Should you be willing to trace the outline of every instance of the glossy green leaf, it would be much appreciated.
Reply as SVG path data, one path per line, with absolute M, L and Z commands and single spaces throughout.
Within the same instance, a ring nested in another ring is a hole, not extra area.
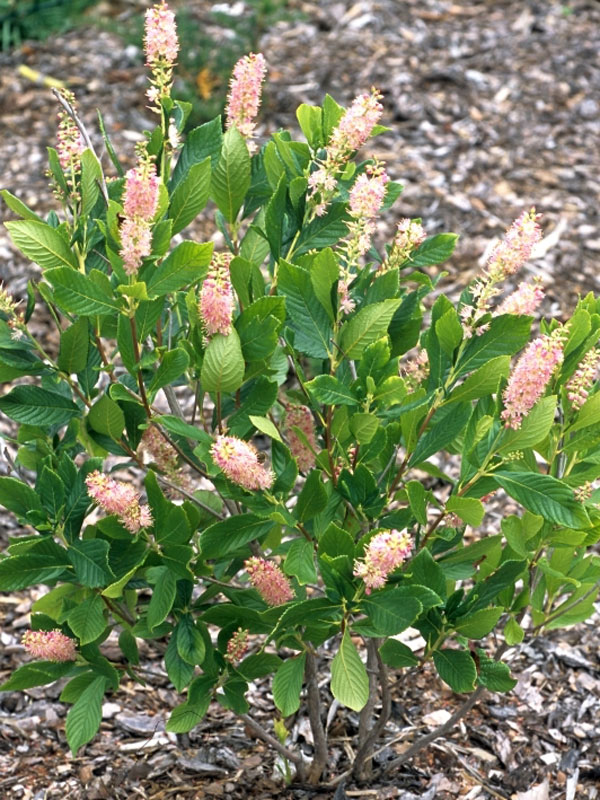
M 5 225 L 14 244 L 25 256 L 38 264 L 44 269 L 48 269 L 56 267 L 66 267 L 70 272 L 78 267 L 77 258 L 59 232 L 44 222 L 27 219 L 28 220 L 8 221 Z
M 125 416 L 119 405 L 106 394 L 104 394 L 96 401 L 90 410 L 87 418 L 90 426 L 93 430 L 117 440 L 120 439 L 122 433 L 125 427 Z
M 18 385 L 7 394 L 0 398 L 0 410 L 10 418 L 17 422 L 44 427 L 51 425 L 64 425 L 80 413 L 79 409 L 68 397 L 33 385 Z
M 55 302 L 65 311 L 86 316 L 96 316 L 113 315 L 119 312 L 119 303 L 86 275 L 76 270 L 65 267 L 59 267 L 45 271 L 44 276 L 53 287 Z
M 273 698 L 276 706 L 284 717 L 290 716 L 298 710 L 300 703 L 300 693 L 302 688 L 306 655 L 302 653 L 296 657 L 285 660 L 278 669 L 274 676 L 272 686 Z
M 448 684 L 453 691 L 460 693 L 470 692 L 474 689 L 477 673 L 475 662 L 469 651 L 444 649 L 433 652 L 433 657 L 434 663 L 438 673 L 444 682 Z
M 65 729 L 67 739 L 72 755 L 75 756 L 80 748 L 94 737 L 98 730 L 101 722 L 102 716 L 101 708 L 106 684 L 106 678 L 98 675 L 82 693 L 67 715 Z
M 211 161 L 208 156 L 204 161 L 192 165 L 187 174 L 178 184 L 171 197 L 168 214 L 172 221 L 172 234 L 175 235 L 191 223 L 204 208 L 209 197 L 211 176 Z
M 217 333 L 211 339 L 205 353 L 201 371 L 201 381 L 204 390 L 210 392 L 234 392 L 243 384 L 245 367 L 239 336 L 236 330 L 232 329 L 230 333 L 226 336 Z
M 231 223 L 236 219 L 251 183 L 251 168 L 250 157 L 246 143 L 244 139 L 235 127 L 231 127 L 224 134 L 220 157 L 217 165 L 212 174 L 211 189 L 212 198 L 227 221 Z
M 206 273 L 206 268 L 210 262 L 212 256 L 213 246 L 212 242 L 200 244 L 192 241 L 183 241 L 172 250 L 162 263 L 152 274 L 147 286 L 149 294 L 155 298 L 178 290 L 185 286 L 192 284 L 202 279 Z
M 331 664 L 331 690 L 334 697 L 342 704 L 356 711 L 360 711 L 367 703 L 369 695 L 369 681 L 366 669 L 351 639 L 349 629 L 345 630 L 339 649 Z

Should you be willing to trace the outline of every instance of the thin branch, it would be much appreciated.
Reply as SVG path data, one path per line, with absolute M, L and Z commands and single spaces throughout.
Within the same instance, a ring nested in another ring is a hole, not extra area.
M 358 749 L 353 766 L 354 773 L 359 777 L 363 772 L 363 763 L 372 757 L 372 749 L 383 733 L 391 713 L 391 705 L 392 701 L 387 668 L 382 659 L 378 649 L 382 640 L 369 639 L 367 643 L 369 650 L 369 656 L 368 663 L 371 668 L 376 668 L 376 674 L 379 679 L 381 698 L 381 711 L 378 717 L 364 738 Z
M 305 765 L 302 756 L 293 752 L 280 743 L 278 739 L 273 736 L 251 717 L 247 714 L 240 714 L 239 716 L 258 738 L 262 739 L 285 758 L 296 765 L 297 777 L 300 782 L 304 782 L 305 776 Z
M 313 737 L 315 751 L 313 760 L 308 773 L 308 783 L 315 785 L 319 782 L 327 764 L 328 754 L 327 739 L 322 719 L 321 706 L 315 654 L 309 649 L 306 653 L 306 666 L 305 670 L 307 690 L 307 702 L 310 725 Z
M 197 498 L 191 493 L 179 486 L 173 483 L 158 473 L 156 473 L 158 480 L 173 490 L 179 493 L 204 510 L 204 511 L 221 520 L 227 518 Z
M 163 392 L 165 395 L 170 410 L 173 415 L 185 421 L 185 418 L 179 402 L 171 385 L 166 386 L 162 387 Z
M 63 95 L 57 89 L 53 88 L 52 92 L 55 97 L 75 123 L 81 134 L 87 146 L 98 160 L 100 162 L 88 132 L 84 124 L 73 107 Z M 100 189 L 107 206 L 109 202 L 109 197 L 106 183 L 102 169 L 101 171 L 99 182 Z

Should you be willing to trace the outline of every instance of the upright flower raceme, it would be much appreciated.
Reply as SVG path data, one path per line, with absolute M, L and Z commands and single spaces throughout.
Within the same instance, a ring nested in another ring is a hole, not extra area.
M 289 581 L 277 565 L 263 558 L 253 557 L 245 561 L 245 567 L 251 582 L 266 603 L 271 606 L 276 606 L 284 604 L 292 600 L 294 595 Z
M 239 663 L 248 650 L 249 638 L 249 630 L 240 628 L 232 635 L 228 642 L 225 657 L 226 660 L 233 664 Z
M 385 585 L 388 575 L 400 566 L 410 554 L 412 547 L 412 541 L 407 533 L 394 529 L 382 531 L 374 536 L 369 542 L 365 550 L 364 559 L 354 561 L 354 575 L 363 579 L 366 587 L 366 593 L 370 594 L 372 590 L 381 588 Z
M 247 141 L 249 149 L 252 152 L 257 148 L 251 140 L 254 134 L 256 124 L 255 119 L 258 113 L 261 98 L 262 86 L 267 70 L 265 58 L 262 54 L 250 54 L 241 58 L 235 65 L 230 83 L 226 112 L 226 128 L 234 126 Z
M 600 361 L 600 351 L 595 348 L 587 352 L 576 370 L 569 380 L 566 385 L 567 396 L 572 406 L 575 410 L 579 410 L 583 405 L 588 397 L 590 389 L 596 378 Z
M 160 4 L 154 6 L 146 11 L 145 22 L 144 50 L 146 55 L 146 63 L 152 71 L 151 86 L 147 92 L 148 98 L 155 107 L 154 111 L 161 112 L 160 103 L 161 98 L 169 96 L 172 82 L 172 72 L 179 50 L 179 45 L 174 14 L 164 1 Z
M 234 303 L 232 288 L 230 280 L 229 266 L 233 256 L 228 253 L 218 253 L 213 256 L 207 276 L 202 285 L 199 301 L 199 312 L 207 335 L 213 335 L 219 333 L 226 336 L 231 332 Z
M 125 217 L 120 228 L 121 248 L 120 252 L 126 273 L 132 275 L 136 274 L 145 258 L 151 254 L 152 242 L 151 223 L 158 209 L 159 195 L 159 183 L 155 165 L 149 157 L 145 145 L 138 148 L 138 162 L 135 168 L 130 169 L 127 174 L 123 201 Z
M 82 136 L 77 126 L 66 110 L 61 110 L 58 115 L 59 123 L 57 133 L 57 152 L 61 168 L 65 171 L 79 172 L 81 167 L 80 157 L 84 148 L 84 144 Z M 64 88 L 59 90 L 60 94 L 73 109 L 76 110 L 76 102 L 74 94 L 69 90 Z
M 338 124 L 333 130 L 326 146 L 327 152 L 326 158 L 318 163 L 318 168 L 309 177 L 310 200 L 312 207 L 312 215 L 320 216 L 324 214 L 337 189 L 337 179 L 351 155 L 363 145 L 371 135 L 374 128 L 380 120 L 383 110 L 380 93 L 374 87 L 369 94 L 362 94 L 356 98 L 342 116 Z
M 523 419 L 543 395 L 549 382 L 563 359 L 563 341 L 565 334 L 564 329 L 558 329 L 551 334 L 539 337 L 530 343 L 519 359 L 509 378 L 508 383 L 503 394 L 505 408 L 501 414 L 507 428 L 519 429 Z
M 541 285 L 537 282 L 533 283 L 521 282 L 516 290 L 509 295 L 500 305 L 494 314 L 499 315 L 504 314 L 527 315 L 533 315 L 541 303 L 544 297 L 544 291 Z
M 530 257 L 534 246 L 541 239 L 541 231 L 537 221 L 539 217 L 533 207 L 530 211 L 522 213 L 513 223 L 506 233 L 504 238 L 494 249 L 489 257 L 482 277 L 475 282 L 472 288 L 473 306 L 466 306 L 460 311 L 465 325 L 466 334 L 471 335 L 476 328 L 478 321 L 488 312 L 490 300 L 498 294 L 497 284 L 519 270 Z M 485 329 L 480 326 L 477 330 L 480 334 Z
M 315 463 L 317 447 L 314 419 L 310 410 L 306 405 L 290 405 L 286 406 L 285 422 L 287 437 L 291 453 L 296 460 L 300 471 L 307 472 L 314 467 Z
M 114 514 L 118 516 L 121 522 L 130 532 L 135 533 L 152 524 L 152 516 L 148 505 L 140 504 L 139 495 L 133 486 L 124 482 L 116 480 L 98 471 L 94 471 L 87 476 L 85 480 L 89 496 L 109 514 Z
M 259 460 L 256 448 L 251 444 L 234 436 L 219 435 L 211 448 L 211 454 L 215 462 L 232 482 L 248 490 L 258 490 L 270 488 L 274 479 L 272 471 L 261 464 Z
M 404 218 L 399 221 L 394 239 L 391 246 L 389 254 L 381 266 L 381 270 L 384 271 L 399 267 L 410 258 L 412 252 L 420 246 L 426 237 L 425 230 L 419 221 Z
M 76 641 L 62 633 L 59 629 L 49 631 L 35 631 L 29 630 L 23 636 L 21 641 L 28 653 L 36 658 L 54 662 L 63 662 L 74 661 L 77 655 L 76 648 Z

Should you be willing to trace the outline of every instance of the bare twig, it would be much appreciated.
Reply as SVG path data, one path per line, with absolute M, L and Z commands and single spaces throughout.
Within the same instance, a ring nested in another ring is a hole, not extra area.
M 58 89 L 53 88 L 52 92 L 55 97 L 75 123 L 81 134 L 87 146 L 100 162 L 88 132 L 84 124 L 73 107 Z M 104 201 L 108 206 L 109 197 L 103 170 L 100 174 L 99 185 Z
M 310 724 L 314 742 L 315 754 L 308 773 L 308 783 L 315 785 L 319 782 L 327 763 L 328 754 L 327 739 L 322 719 L 320 698 L 317 675 L 316 658 L 312 651 L 307 651 L 305 672 L 307 687 L 307 702 Z
M 255 735 L 267 743 L 288 760 L 296 765 L 297 780 L 304 783 L 305 777 L 305 765 L 302 756 L 293 752 L 280 743 L 278 739 L 273 736 L 251 717 L 247 714 L 241 714 L 240 717 Z
M 379 679 L 381 698 L 381 711 L 377 719 L 366 733 L 362 736 L 362 743 L 359 728 L 359 746 L 354 763 L 353 768 L 356 777 L 369 776 L 372 771 L 371 762 L 365 764 L 367 760 L 372 758 L 372 751 L 373 747 L 383 733 L 391 713 L 391 694 L 387 668 L 380 656 L 378 648 L 382 640 L 374 639 L 369 639 L 367 643 L 368 651 L 368 666 L 374 672 L 370 674 L 370 682 L 374 683 L 376 675 Z M 369 711 L 369 717 L 372 718 L 373 708 Z M 375 694 L 375 689 L 373 685 L 372 698 Z

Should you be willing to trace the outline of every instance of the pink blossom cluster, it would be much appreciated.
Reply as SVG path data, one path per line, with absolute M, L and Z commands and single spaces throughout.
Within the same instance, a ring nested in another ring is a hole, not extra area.
M 151 69 L 150 87 L 147 91 L 147 96 L 151 103 L 155 112 L 161 113 L 160 99 L 170 96 L 173 67 L 176 61 L 179 50 L 179 44 L 174 14 L 164 1 L 160 4 L 148 9 L 145 16 L 145 27 L 144 48 L 146 56 L 146 63 Z M 169 133 L 169 140 L 171 144 L 171 137 Z
M 89 496 L 107 513 L 117 515 L 122 524 L 132 533 L 136 533 L 142 529 L 151 525 L 153 521 L 149 506 L 140 504 L 138 493 L 132 485 L 116 480 L 105 474 L 95 470 L 87 476 L 85 480 Z
M 379 101 L 382 95 L 373 87 L 370 94 L 363 94 L 355 98 L 351 105 L 343 114 L 338 124 L 333 130 L 327 144 L 327 155 L 324 161 L 320 162 L 317 170 L 310 175 L 308 181 L 313 214 L 320 217 L 324 214 L 336 191 L 338 177 L 352 153 L 360 148 L 367 140 L 382 116 L 383 108 Z
M 533 207 L 530 211 L 524 212 L 515 220 L 507 231 L 503 240 L 492 252 L 488 260 L 486 268 L 488 276 L 497 282 L 517 272 L 526 262 L 530 257 L 534 246 L 541 238 L 541 230 L 537 221 L 539 216 Z
M 544 291 L 539 282 L 529 283 L 525 282 L 521 282 L 516 290 L 509 295 L 500 305 L 495 313 L 498 314 L 533 315 L 541 303 L 544 297 Z
M 76 641 L 62 633 L 59 629 L 49 631 L 38 631 L 28 630 L 23 636 L 21 641 L 28 653 L 36 658 L 54 662 L 63 662 L 74 661 L 77 655 L 76 648 Z
M 547 386 L 556 370 L 563 360 L 563 339 L 565 334 L 564 329 L 558 329 L 549 335 L 542 335 L 530 343 L 519 359 L 511 374 L 507 385 L 503 393 L 504 409 L 501 415 L 507 428 L 519 429 L 523 419 L 543 395 Z
M 255 54 L 251 53 L 241 58 L 235 65 L 230 83 L 226 113 L 226 128 L 234 126 L 245 139 L 250 141 L 254 134 L 256 124 L 255 119 L 258 113 L 261 98 L 262 86 L 267 70 L 265 58 L 261 53 Z M 254 144 L 248 141 L 248 146 L 251 152 L 256 149 Z
M 136 274 L 144 259 L 151 255 L 152 239 L 151 224 L 158 208 L 159 196 L 159 180 L 156 174 L 156 168 L 143 145 L 138 151 L 138 165 L 127 172 L 123 204 L 125 217 L 120 226 L 121 249 L 120 254 L 122 258 L 125 271 L 130 275 Z
M 60 165 L 63 170 L 70 170 L 74 172 L 79 172 L 81 165 L 80 156 L 84 148 L 84 142 L 81 134 L 77 126 L 65 109 L 58 114 L 59 123 L 57 133 L 57 152 L 59 159 Z M 73 109 L 76 109 L 76 103 L 74 94 L 70 90 L 62 88 L 60 93 Z
M 365 550 L 364 559 L 354 561 L 354 575 L 363 579 L 366 587 L 366 593 L 370 594 L 372 590 L 381 588 L 385 585 L 388 575 L 398 568 L 410 554 L 412 547 L 412 542 L 408 533 L 394 529 L 390 530 L 384 530 L 374 536 L 369 542 Z
M 236 664 L 240 662 L 248 650 L 249 640 L 249 630 L 240 628 L 233 633 L 227 644 L 225 659 L 232 664 Z
M 181 479 L 178 467 L 178 455 L 174 447 L 163 437 L 158 429 L 153 424 L 143 432 L 139 447 L 150 456 L 159 470 L 176 484 L 181 484 Z
M 429 368 L 428 353 L 424 348 L 420 348 L 415 356 L 407 361 L 400 365 L 400 374 L 404 377 L 407 387 L 412 390 L 416 390 L 422 382 L 429 374 Z
M 230 277 L 229 266 L 233 256 L 229 253 L 215 253 L 213 257 L 207 276 L 204 280 L 201 288 L 199 302 L 199 313 L 208 336 L 218 333 L 227 336 L 231 332 L 234 301 Z
M 382 264 L 381 269 L 386 270 L 396 268 L 402 265 L 406 260 L 410 258 L 412 252 L 418 248 L 426 238 L 426 233 L 420 221 L 404 218 L 399 221 L 394 239 L 392 243 L 388 257 Z
M 167 3 L 163 1 L 160 5 L 156 5 L 146 11 L 145 16 L 145 29 L 144 46 L 147 66 L 153 67 L 158 63 L 171 66 L 175 63 L 179 50 L 179 45 L 175 19 L 175 15 L 169 8 Z
M 350 281 L 349 276 L 342 276 L 338 282 L 338 300 L 339 308 L 342 314 L 349 314 L 355 309 L 356 305 L 355 301 L 350 297 L 349 288 Z
M 577 369 L 566 384 L 567 396 L 572 406 L 575 410 L 579 410 L 583 405 L 588 397 L 590 388 L 595 381 L 600 361 L 600 350 L 595 348 L 587 352 Z
M 306 405 L 286 405 L 286 414 L 285 419 L 287 438 L 292 456 L 296 459 L 300 471 L 305 473 L 314 467 L 316 458 L 315 454 L 318 448 L 316 440 L 314 419 L 310 410 Z
M 229 480 L 247 490 L 263 490 L 271 487 L 274 479 L 274 474 L 269 468 L 265 468 L 259 461 L 256 448 L 251 444 L 234 436 L 219 435 L 211 448 L 211 454 L 215 463 L 225 474 Z
M 244 564 L 252 585 L 259 593 L 265 602 L 271 606 L 283 605 L 295 597 L 289 581 L 278 566 L 274 563 L 263 558 L 251 557 Z

